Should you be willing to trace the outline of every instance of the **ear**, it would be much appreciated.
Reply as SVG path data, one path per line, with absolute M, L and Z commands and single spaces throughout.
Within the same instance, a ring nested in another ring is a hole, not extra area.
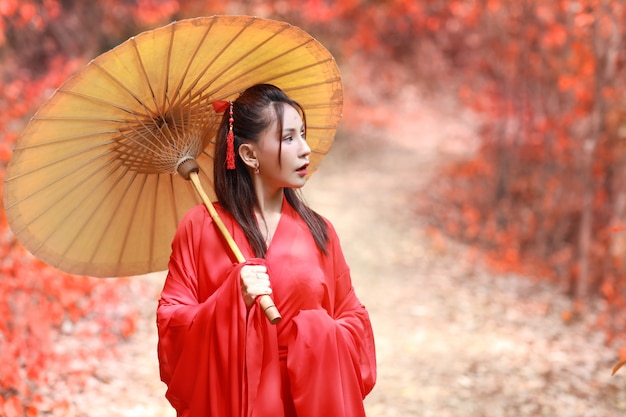
M 250 168 L 254 169 L 258 166 L 258 162 L 255 150 L 252 144 L 246 143 L 239 146 L 238 151 L 239 155 L 245 164 Z

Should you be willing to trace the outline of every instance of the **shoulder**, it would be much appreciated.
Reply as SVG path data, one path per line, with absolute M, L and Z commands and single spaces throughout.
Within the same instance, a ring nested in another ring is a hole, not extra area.
M 215 222 L 204 204 L 199 204 L 187 210 L 180 221 L 178 227 L 179 230 L 184 229 L 191 231 L 191 229 L 201 230 Z M 221 221 L 226 224 L 230 224 L 235 221 L 231 214 L 224 209 L 218 202 L 212 203 Z
M 332 222 L 325 216 L 319 213 L 320 212 L 313 211 L 324 223 L 326 227 L 329 234 L 329 235 L 333 235 L 336 236 L 337 234 L 336 230 Z
M 181 219 L 180 223 L 181 225 L 196 224 L 199 222 L 210 221 L 211 219 L 208 212 L 206 208 L 202 203 L 193 207 L 186 212 Z
M 215 222 L 204 204 L 199 204 L 187 210 L 181 219 L 177 227 L 174 240 L 185 240 L 199 242 L 207 240 L 211 240 L 214 235 L 219 233 L 219 228 L 213 226 Z M 212 203 L 218 215 L 220 220 L 229 230 L 233 228 L 235 222 L 233 217 L 217 203 Z
M 340 240 L 336 229 L 333 223 L 327 217 L 323 215 L 318 212 L 311 209 L 323 222 L 326 228 L 326 231 L 328 235 L 329 241 L 332 245 L 339 244 Z
M 340 243 L 339 235 L 338 235 L 337 231 L 331 221 L 326 218 L 322 216 L 322 218 L 326 224 L 329 240 L 332 244 L 336 244 L 339 245 Z
M 213 221 L 208 210 L 204 204 L 198 204 L 189 209 L 183 216 L 180 223 L 192 223 L 200 221 L 214 222 Z M 233 217 L 217 202 L 213 202 L 213 206 L 220 217 L 221 218 L 229 218 Z
M 290 217 L 297 220 L 299 223 L 306 224 L 304 219 L 290 203 L 284 202 L 282 214 Z M 311 217 L 315 216 L 322 220 L 325 226 L 329 229 L 335 230 L 330 220 L 313 209 L 307 205 L 303 205 L 302 210 L 307 210 Z

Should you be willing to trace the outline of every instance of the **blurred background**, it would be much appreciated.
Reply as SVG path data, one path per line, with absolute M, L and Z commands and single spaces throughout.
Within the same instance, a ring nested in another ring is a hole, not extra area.
M 32 115 L 63 81 L 92 59 L 138 33 L 184 18 L 220 14 L 245 14 L 285 21 L 308 31 L 335 55 L 344 81 L 344 117 L 332 151 L 305 189 L 312 206 L 335 222 L 352 268 L 357 291 L 370 311 L 377 335 L 380 381 L 366 402 L 370 416 L 619 416 L 626 412 L 626 383 L 623 369 L 611 377 L 612 367 L 626 357 L 626 187 L 622 186 L 626 171 L 626 7 L 622 1 L 388 0 L 283 0 L 277 1 L 137 0 L 0 0 L 0 179 L 11 156 L 11 147 Z M 155 356 L 154 313 L 163 275 L 107 280 L 71 276 L 48 267 L 25 252 L 8 228 L 3 209 L 0 214 L 0 416 L 174 416 L 164 399 Z

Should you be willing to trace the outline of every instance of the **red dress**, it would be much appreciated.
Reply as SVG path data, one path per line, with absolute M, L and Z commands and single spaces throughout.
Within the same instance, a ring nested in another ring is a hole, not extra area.
M 239 273 L 242 265 L 237 263 L 203 205 L 191 209 L 182 220 L 173 241 L 169 271 L 157 310 L 158 344 L 161 378 L 168 386 L 166 396 L 179 416 L 192 417 L 354 417 L 365 416 L 363 399 L 373 388 L 377 376 L 373 334 L 368 314 L 354 293 L 349 272 L 334 228 L 328 223 L 330 239 L 327 256 L 319 251 L 306 224 L 285 200 L 281 217 L 265 259 L 253 259 L 253 253 L 242 230 L 228 213 L 215 204 L 218 213 L 249 263 L 267 265 L 273 292 L 272 297 L 284 319 L 276 325 L 271 325 L 256 302 L 248 312 L 241 296 Z

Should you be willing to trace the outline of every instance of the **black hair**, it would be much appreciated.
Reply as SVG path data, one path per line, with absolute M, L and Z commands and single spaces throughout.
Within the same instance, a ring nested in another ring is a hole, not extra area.
M 252 179 L 248 168 L 238 154 L 237 149 L 243 143 L 252 143 L 258 141 L 260 136 L 271 124 L 276 117 L 279 124 L 278 133 L 282 133 L 283 104 L 291 105 L 299 111 L 306 127 L 306 120 L 304 110 L 301 105 L 291 99 L 278 87 L 268 84 L 259 84 L 246 89 L 233 103 L 233 125 L 235 156 L 235 170 L 226 169 L 227 136 L 229 129 L 229 111 L 225 111 L 217 132 L 214 156 L 214 172 L 215 192 L 219 202 L 224 209 L 231 213 L 243 230 L 257 257 L 263 258 L 267 251 L 267 245 L 254 215 L 254 207 L 257 201 Z M 306 205 L 298 189 L 284 188 L 285 199 L 306 223 L 319 249 L 325 254 L 327 253 L 328 231 L 326 223 L 322 217 Z

